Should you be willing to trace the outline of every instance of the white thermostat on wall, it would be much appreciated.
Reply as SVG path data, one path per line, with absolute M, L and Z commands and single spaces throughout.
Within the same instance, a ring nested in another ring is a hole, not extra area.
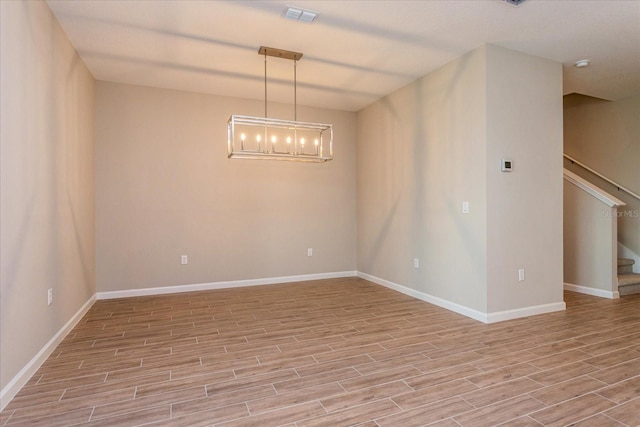
M 512 171 L 512 161 L 507 159 L 502 159 L 501 164 L 501 171 L 505 172 L 509 172 Z

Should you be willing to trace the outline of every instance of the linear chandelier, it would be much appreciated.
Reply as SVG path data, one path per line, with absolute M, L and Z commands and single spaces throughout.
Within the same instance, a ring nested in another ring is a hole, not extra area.
M 265 113 L 265 117 L 259 117 L 240 115 L 232 115 L 228 121 L 228 157 L 239 159 L 264 159 L 309 162 L 325 162 L 333 159 L 333 129 L 331 124 L 323 124 L 297 121 L 297 80 L 296 69 L 297 61 L 302 57 L 302 53 L 294 52 L 261 46 L 258 53 L 264 56 Z M 267 56 L 282 58 L 292 60 L 294 64 L 294 120 L 273 119 L 267 117 Z

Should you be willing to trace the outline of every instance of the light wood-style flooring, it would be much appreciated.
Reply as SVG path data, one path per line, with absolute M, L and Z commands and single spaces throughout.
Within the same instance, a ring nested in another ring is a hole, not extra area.
M 15 398 L 0 415 L 0 425 L 193 426 L 328 426 L 516 426 L 640 426 L 640 295 L 610 300 L 566 292 L 567 311 L 486 325 L 355 277 L 298 283 L 124 299 L 98 301 Z

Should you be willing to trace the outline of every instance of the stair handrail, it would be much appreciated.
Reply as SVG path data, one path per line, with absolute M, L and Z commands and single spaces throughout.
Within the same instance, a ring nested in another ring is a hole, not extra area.
M 619 199 L 587 180 L 565 168 L 563 170 L 563 175 L 564 179 L 596 198 L 610 207 L 616 207 L 626 206 L 625 202 Z
M 637 194 L 623 186 L 610 179 L 591 168 L 568 155 L 563 153 L 563 156 L 573 164 L 576 164 L 595 175 L 606 181 L 616 187 L 619 191 L 621 190 L 634 197 L 640 201 L 640 195 Z

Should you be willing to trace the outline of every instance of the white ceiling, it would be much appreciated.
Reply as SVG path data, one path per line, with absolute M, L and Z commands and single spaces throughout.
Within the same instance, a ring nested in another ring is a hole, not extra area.
M 562 62 L 564 69 L 564 91 L 613 100 L 640 93 L 640 0 L 529 0 L 517 8 L 501 0 L 356 1 L 276 0 L 272 1 L 133 1 L 48 0 L 49 5 L 95 79 L 264 100 L 264 59 L 256 53 L 261 45 L 304 53 L 298 64 L 298 104 L 355 111 L 485 43 L 489 43 Z M 293 63 L 287 60 L 270 58 L 268 64 L 269 101 L 293 102 Z M 318 11 L 317 21 L 309 24 L 286 20 L 281 16 L 287 5 Z M 573 66 L 576 60 L 591 59 L 591 67 L 578 69 Z

